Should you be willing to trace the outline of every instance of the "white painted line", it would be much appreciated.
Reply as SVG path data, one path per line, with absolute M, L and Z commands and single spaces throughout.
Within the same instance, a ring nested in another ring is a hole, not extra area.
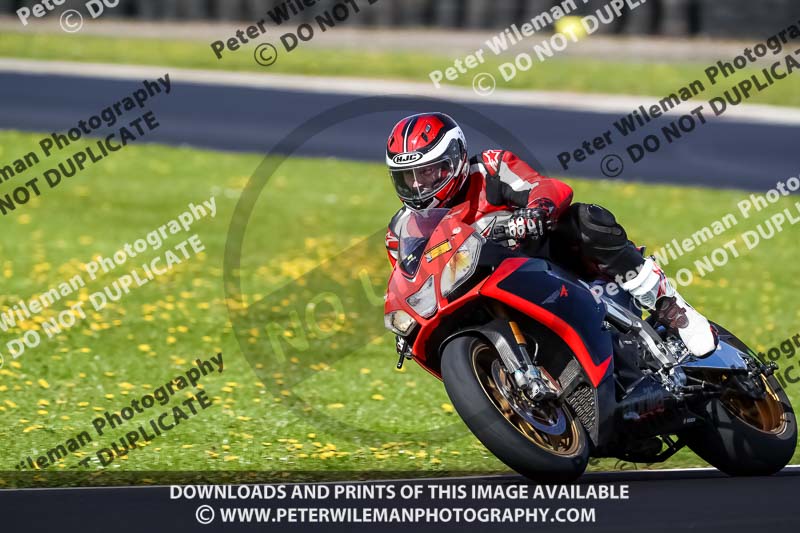
M 475 104 L 494 104 L 597 113 L 626 115 L 641 106 L 648 108 L 664 97 L 590 94 L 563 92 L 512 90 L 497 90 L 489 97 L 478 96 L 469 88 L 447 86 L 437 90 L 429 83 L 353 78 L 324 77 L 281 74 L 211 71 L 160 66 L 126 65 L 56 61 L 44 61 L 0 58 L 0 72 L 8 72 L 141 81 L 146 78 L 158 77 L 168 73 L 173 81 L 205 85 L 273 89 L 302 92 L 374 96 L 415 96 L 435 98 Z M 743 104 L 728 110 L 719 120 L 780 125 L 800 125 L 800 109 L 756 104 Z M 670 115 L 686 114 L 703 101 L 686 101 L 671 111 Z

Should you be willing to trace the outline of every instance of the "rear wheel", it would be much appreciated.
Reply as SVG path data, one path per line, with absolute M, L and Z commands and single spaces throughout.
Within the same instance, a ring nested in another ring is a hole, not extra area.
M 730 475 L 770 475 L 780 470 L 789 463 L 795 451 L 797 438 L 797 428 L 795 416 L 788 397 L 775 377 L 760 376 L 751 386 L 763 392 L 763 398 L 757 399 L 738 391 L 731 391 L 708 403 L 704 410 L 709 423 L 690 430 L 683 435 L 689 447 L 700 457 L 718 469 Z M 720 342 L 726 342 L 743 352 L 749 353 L 748 347 L 724 328 L 718 328 L 720 332 Z
M 442 376 L 446 390 L 456 410 L 476 437 L 499 459 L 518 472 L 532 479 L 549 482 L 568 482 L 576 479 L 584 472 L 589 458 L 588 440 L 585 432 L 568 408 L 553 402 L 535 404 L 518 392 L 495 349 L 482 339 L 475 337 L 461 337 L 453 340 L 445 348 L 442 359 Z

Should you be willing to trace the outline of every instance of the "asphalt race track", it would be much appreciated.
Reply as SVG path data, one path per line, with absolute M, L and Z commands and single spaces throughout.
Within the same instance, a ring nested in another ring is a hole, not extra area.
M 140 487 L 12 490 L 0 491 L 3 531 L 51 531 L 54 527 L 61 532 L 109 530 L 117 533 L 151 531 L 222 531 L 219 507 L 258 507 L 274 509 L 283 506 L 393 507 L 397 506 L 432 507 L 496 507 L 529 508 L 538 506 L 596 508 L 594 523 L 542 523 L 466 524 L 446 523 L 405 525 L 401 524 L 300 524 L 278 523 L 224 524 L 224 531 L 255 530 L 282 531 L 400 531 L 413 527 L 415 531 L 553 531 L 564 532 L 587 531 L 614 533 L 673 533 L 680 531 L 718 532 L 723 533 L 766 531 L 773 533 L 796 532 L 800 526 L 796 502 L 800 487 L 800 468 L 791 466 L 776 476 L 751 478 L 728 478 L 708 469 L 660 472 L 641 471 L 589 474 L 582 479 L 581 485 L 594 484 L 628 485 L 629 500 L 603 500 L 449 500 L 445 503 L 425 497 L 413 501 L 335 500 L 290 502 L 272 499 L 240 500 L 171 500 L 168 487 Z M 522 477 L 504 476 L 427 480 L 419 482 L 425 485 L 517 485 L 526 483 Z M 199 506 L 208 504 L 215 509 L 216 520 L 208 525 L 199 525 L 194 516 Z
M 612 153 L 620 155 L 626 166 L 618 179 L 756 190 L 766 190 L 798 172 L 800 153 L 796 147 L 800 126 L 713 119 L 673 143 L 662 142 L 662 147 L 634 165 L 626 154 L 626 146 L 658 131 L 675 117 L 659 119 L 638 132 L 623 138 L 612 125 L 622 115 L 486 103 L 456 104 L 417 97 L 387 97 L 382 100 L 353 104 L 350 111 L 334 114 L 331 126 L 298 146 L 295 154 L 381 161 L 384 141 L 392 125 L 404 114 L 436 108 L 453 113 L 465 126 L 472 151 L 501 145 L 539 163 L 547 174 L 601 178 L 601 158 Z M 176 74 L 170 95 L 158 94 L 145 105 L 156 114 L 160 127 L 146 137 L 151 142 L 266 154 L 300 124 L 319 124 L 319 114 L 362 97 L 355 95 L 254 88 L 181 82 Z M 128 94 L 142 84 L 126 80 L 0 71 L 0 128 L 46 133 L 72 128 Z M 593 156 L 564 172 L 558 163 L 557 154 L 574 149 L 611 129 L 617 142 L 601 154 Z M 490 128 L 486 136 L 475 132 L 472 109 L 512 132 L 518 141 L 510 141 L 503 133 Z M 140 114 L 141 110 L 130 111 L 116 127 L 123 125 Z

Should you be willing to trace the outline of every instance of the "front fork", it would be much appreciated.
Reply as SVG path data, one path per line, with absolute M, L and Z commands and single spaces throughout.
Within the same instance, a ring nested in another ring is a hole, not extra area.
M 557 398 L 561 393 L 560 385 L 549 374 L 546 370 L 536 364 L 536 360 L 538 353 L 538 343 L 535 343 L 534 356 L 530 355 L 527 348 L 528 344 L 517 323 L 512 320 L 508 320 L 508 325 L 517 344 L 519 357 L 504 359 L 505 365 L 518 387 L 533 401 L 539 401 Z

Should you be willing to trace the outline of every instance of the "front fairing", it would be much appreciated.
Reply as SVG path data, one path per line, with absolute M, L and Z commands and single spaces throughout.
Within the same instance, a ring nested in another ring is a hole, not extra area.
M 441 295 L 441 272 L 459 248 L 474 232 L 471 227 L 463 223 L 458 216 L 460 212 L 455 208 L 451 210 L 434 209 L 431 216 L 414 215 L 402 230 L 404 234 L 400 236 L 401 243 L 406 243 L 400 250 L 402 254 L 390 277 L 385 302 L 385 313 L 397 310 L 402 310 L 408 313 L 421 325 L 434 318 L 440 309 L 449 304 Z M 419 292 L 432 276 L 436 300 L 436 313 L 427 319 L 415 311 L 408 302 L 409 297 Z M 426 238 L 424 244 L 420 244 L 421 239 Z M 436 219 L 435 228 L 430 229 Z

